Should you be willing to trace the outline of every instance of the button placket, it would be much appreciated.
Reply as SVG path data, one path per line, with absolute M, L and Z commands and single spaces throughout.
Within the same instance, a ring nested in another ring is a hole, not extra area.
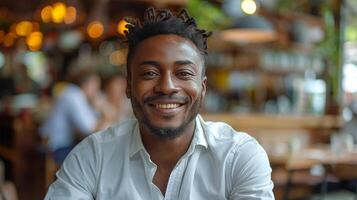
M 181 181 L 183 177 L 183 174 L 186 163 L 187 165 L 187 160 L 186 158 L 182 158 L 177 164 L 174 169 L 170 175 L 167 187 L 165 198 L 165 200 L 176 200 L 178 196 L 179 188 L 181 184 Z

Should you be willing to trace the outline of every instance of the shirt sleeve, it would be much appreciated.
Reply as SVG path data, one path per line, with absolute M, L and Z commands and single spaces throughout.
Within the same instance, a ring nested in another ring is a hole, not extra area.
M 94 131 L 97 121 L 97 117 L 95 112 L 83 94 L 77 94 L 70 97 L 69 96 L 71 102 L 69 105 L 69 115 L 73 122 L 75 127 L 80 131 L 80 133 L 88 135 Z
M 72 152 L 68 155 L 63 164 L 60 170 L 56 173 L 57 179 L 50 187 L 46 195 L 45 200 L 93 200 L 95 195 L 96 171 L 97 166 L 96 161 L 96 157 L 94 145 L 94 139 L 90 139 L 93 137 L 88 137 L 79 144 L 74 148 Z
M 232 165 L 232 189 L 229 200 L 274 200 L 273 187 L 273 183 L 271 179 L 271 169 L 267 155 L 263 148 L 261 147 L 255 139 L 251 138 L 246 142 L 238 146 L 232 153 L 233 158 Z

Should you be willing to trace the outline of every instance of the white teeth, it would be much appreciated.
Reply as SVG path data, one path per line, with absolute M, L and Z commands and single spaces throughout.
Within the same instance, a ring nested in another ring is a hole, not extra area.
M 179 104 L 156 104 L 156 106 L 155 104 L 156 108 L 165 109 L 173 109 L 179 107 Z

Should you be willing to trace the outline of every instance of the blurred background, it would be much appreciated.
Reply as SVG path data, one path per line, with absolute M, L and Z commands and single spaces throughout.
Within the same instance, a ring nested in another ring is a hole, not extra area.
M 60 164 L 53 156 L 54 150 L 49 135 L 41 132 L 43 125 L 57 114 L 61 103 L 65 102 L 65 90 L 73 86 L 73 73 L 81 74 L 83 70 L 92 70 L 98 76 L 94 84 L 95 95 L 89 96 L 84 92 L 91 108 L 95 114 L 97 129 L 91 127 L 87 132 L 103 128 L 132 116 L 129 103 L 124 94 L 127 50 L 122 38 L 126 22 L 124 16 L 141 17 L 146 7 L 169 8 L 176 12 L 186 7 L 201 27 L 214 33 L 208 42 L 209 50 L 207 62 L 208 90 L 201 113 L 206 120 L 225 121 L 237 130 L 247 132 L 257 138 L 268 153 L 273 170 L 272 177 L 275 185 L 274 192 L 277 199 L 357 199 L 357 19 L 357 0 L 138 0 L 0 0 L 0 199 L 42 199 Z M 71 135 L 71 142 L 78 142 L 86 133 Z M 120 79 L 112 86 L 108 86 L 115 75 Z M 81 128 L 69 122 L 77 134 Z M 87 87 L 77 84 L 80 89 Z M 68 113 L 68 121 L 73 120 Z M 106 123 L 99 123 L 103 118 Z

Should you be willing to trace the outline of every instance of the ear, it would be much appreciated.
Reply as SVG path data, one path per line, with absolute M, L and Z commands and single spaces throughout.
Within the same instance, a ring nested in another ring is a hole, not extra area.
M 126 92 L 127 99 L 128 97 L 130 100 L 131 96 L 131 77 L 130 79 L 128 74 L 126 81 L 127 81 L 126 89 L 125 93 Z
M 207 87 L 207 76 L 204 76 L 202 79 L 201 86 L 202 88 L 201 93 L 201 97 L 204 98 L 205 96 L 206 91 Z

